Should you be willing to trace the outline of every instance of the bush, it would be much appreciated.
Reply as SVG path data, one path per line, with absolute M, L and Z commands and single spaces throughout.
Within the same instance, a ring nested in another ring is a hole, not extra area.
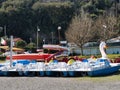
M 6 60 L 6 56 L 0 56 L 0 60 Z
M 19 41 L 16 42 L 16 47 L 21 48 L 26 48 L 24 47 L 28 44 L 23 40 Z

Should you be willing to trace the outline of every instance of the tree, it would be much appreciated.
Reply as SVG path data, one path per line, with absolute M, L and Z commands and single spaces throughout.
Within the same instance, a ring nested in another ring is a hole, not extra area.
M 23 40 L 19 41 L 16 42 L 16 47 L 21 48 L 25 48 L 25 47 L 27 43 Z
M 41 39 L 46 38 L 46 41 L 50 41 L 51 37 L 50 39 L 51 35 L 50 32 L 54 32 L 55 33 L 56 41 L 57 39 L 58 34 L 57 31 L 57 27 L 60 26 L 62 27 L 61 34 L 61 39 L 65 39 L 65 34 L 64 34 L 66 30 L 69 25 L 72 18 L 75 14 L 79 14 L 79 10 L 80 8 L 84 8 L 84 10 L 90 14 L 90 16 L 94 18 L 95 20 L 100 14 L 104 14 L 105 10 L 108 10 L 108 12 L 112 5 L 112 10 L 118 13 L 117 14 L 118 16 L 120 12 L 119 3 L 115 1 L 119 1 L 117 0 L 68 0 L 60 0 L 53 2 L 46 2 L 46 0 L 0 0 L 0 27 L 6 26 L 7 34 L 8 38 L 11 34 L 12 35 L 15 37 L 20 37 L 28 42 L 30 37 L 34 39 L 32 40 L 35 41 L 36 39 L 36 27 L 39 26 L 41 31 L 40 33 Z M 4 34 L 3 33 L 4 29 L 0 34 L 1 38 Z M 115 2 L 115 6 L 114 3 L 111 2 Z M 60 2 L 58 1 L 62 1 L 63 2 Z M 47 0 L 49 1 L 51 0 Z M 115 7 L 116 5 L 116 9 Z
M 66 35 L 66 39 L 70 42 L 73 42 L 74 43 L 81 48 L 81 55 L 83 55 L 83 46 L 86 42 L 90 41 L 93 36 L 92 29 L 92 24 L 93 22 L 91 18 L 87 17 L 87 14 L 83 14 L 80 16 L 75 16 L 72 20 L 72 22 L 69 27 L 65 34 Z
M 32 42 L 31 42 L 24 48 L 29 51 L 34 52 L 36 51 L 36 44 Z
M 117 24 L 117 18 L 113 15 L 108 15 L 110 16 L 106 15 L 107 16 L 99 16 L 96 20 L 94 26 L 95 24 L 94 29 L 96 33 L 99 37 L 100 41 L 101 39 L 106 41 L 106 40 L 111 38 L 117 35 L 119 31 L 119 26 Z
M 55 3 L 57 2 L 42 3 L 38 1 L 39 2 L 34 3 L 32 7 L 32 9 L 33 9 L 35 13 L 34 20 L 33 20 L 36 25 L 39 25 L 42 33 L 47 34 L 43 36 L 49 37 L 52 35 L 48 33 L 52 32 L 57 33 L 54 35 L 59 36 L 57 35 L 58 33 L 56 31 L 58 26 L 61 26 L 62 27 L 61 34 L 62 32 L 61 36 L 64 37 L 64 29 L 65 31 L 67 26 L 68 26 L 71 19 L 74 13 L 74 11 L 73 4 L 70 2 L 59 2 Z M 45 39 L 49 39 L 51 38 L 47 38 Z
M 36 47 L 35 43 L 31 43 L 33 42 L 29 43 L 26 47 L 30 49 L 35 48 Z

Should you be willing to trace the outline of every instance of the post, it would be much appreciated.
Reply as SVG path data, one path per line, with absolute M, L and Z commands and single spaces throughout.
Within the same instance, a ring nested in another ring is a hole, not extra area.
M 12 55 L 13 43 L 13 36 L 11 36 L 10 39 L 10 67 L 12 67 Z
M 32 38 L 30 36 L 29 41 L 30 39 L 30 43 L 32 43 Z
M 6 24 L 4 27 L 4 31 L 5 39 L 7 38 L 6 29 Z
M 4 27 L 0 27 L 0 34 L 2 32 L 3 28 Z M 0 49 L 1 52 L 1 47 Z M 1 37 L 0 39 L 1 41 Z M 1 46 L 1 42 L 0 45 Z
M 60 34 L 61 26 L 58 26 L 58 31 L 59 43 L 60 45 Z
M 53 32 L 51 32 L 52 40 L 52 45 L 53 43 Z
M 4 31 L 3 30 L 3 27 L 0 26 L 0 32 Z
M 106 41 L 106 30 L 107 26 L 105 25 L 103 25 L 104 31 L 104 38 Z
M 43 40 L 43 44 L 45 44 L 45 37 Z
M 37 48 L 38 50 L 38 46 L 39 40 L 38 41 L 39 36 L 38 32 L 40 31 L 39 27 L 37 27 Z

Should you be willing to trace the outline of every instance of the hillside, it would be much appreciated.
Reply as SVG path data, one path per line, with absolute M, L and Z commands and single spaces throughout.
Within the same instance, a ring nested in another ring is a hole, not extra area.
M 107 12 L 113 12 L 117 17 L 120 12 L 120 7 L 119 0 L 0 0 L 0 27 L 3 27 L 1 28 L 0 29 L 0 37 L 3 37 L 5 34 L 5 28 L 6 30 L 6 34 L 9 38 L 10 35 L 14 35 L 14 37 L 20 37 L 28 42 L 29 42 L 31 37 L 32 39 L 33 40 L 31 41 L 36 42 L 36 40 L 37 26 L 40 30 L 39 35 L 39 40 L 42 44 L 43 40 L 44 39 L 45 39 L 47 43 L 51 43 L 52 35 L 54 39 L 53 42 L 56 43 L 58 42 L 58 29 L 57 31 L 58 26 L 61 26 L 61 32 L 60 30 L 61 39 L 65 41 L 65 37 L 64 33 L 67 29 L 71 21 L 72 17 L 74 17 L 75 14 L 80 14 L 81 7 L 82 8 L 87 12 L 88 12 L 92 18 L 97 18 L 100 14 L 104 14 L 104 13 L 107 9 Z

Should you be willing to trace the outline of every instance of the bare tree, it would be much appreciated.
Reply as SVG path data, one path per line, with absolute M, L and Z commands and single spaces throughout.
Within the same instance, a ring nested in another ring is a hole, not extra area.
M 117 18 L 111 15 L 109 16 L 99 16 L 95 22 L 94 26 L 94 30 L 96 30 L 93 32 L 97 32 L 96 33 L 99 37 L 101 39 L 107 41 L 105 40 L 109 39 L 118 34 L 119 29 L 118 28 L 117 22 Z
M 93 38 L 93 37 L 92 33 L 93 35 L 92 30 L 92 23 L 93 23 L 92 19 L 88 18 L 87 15 L 88 14 L 83 14 L 80 16 L 76 16 L 73 18 L 71 23 L 68 29 L 65 34 L 66 35 L 66 39 L 70 42 L 73 42 L 74 43 L 81 48 L 81 55 L 83 55 L 83 45 L 87 42 L 92 38 Z

